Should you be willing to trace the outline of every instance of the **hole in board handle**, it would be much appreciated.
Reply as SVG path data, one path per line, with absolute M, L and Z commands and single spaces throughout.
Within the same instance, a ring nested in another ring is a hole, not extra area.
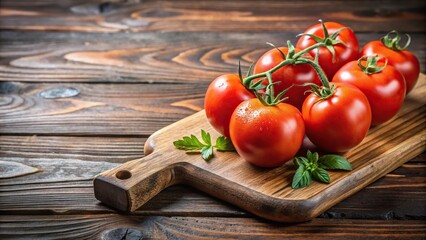
M 115 175 L 118 179 L 122 180 L 129 179 L 132 175 L 130 171 L 125 170 L 122 170 L 118 171 Z

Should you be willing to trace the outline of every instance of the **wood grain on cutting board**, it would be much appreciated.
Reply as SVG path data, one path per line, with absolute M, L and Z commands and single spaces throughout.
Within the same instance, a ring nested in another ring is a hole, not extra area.
M 160 130 L 152 135 L 146 142 L 145 149 L 146 157 L 128 162 L 120 166 L 100 174 L 94 180 L 95 195 L 97 199 L 112 207 L 122 211 L 134 211 L 166 187 L 179 183 L 188 184 L 212 195 L 236 205 L 254 214 L 271 220 L 287 222 L 298 222 L 312 219 L 343 199 L 351 195 L 425 150 L 425 130 L 426 76 L 421 75 L 415 90 L 408 95 L 402 108 L 396 117 L 382 125 L 371 129 L 368 135 L 361 144 L 344 154 L 351 163 L 353 168 L 352 172 L 330 171 L 331 184 L 315 183 L 303 189 L 291 189 L 291 181 L 295 171 L 291 161 L 278 168 L 267 169 L 255 167 L 242 159 L 235 152 L 215 152 L 215 157 L 209 162 L 204 161 L 199 154 L 189 154 L 174 148 L 172 142 L 186 135 L 194 134 L 200 136 L 200 128 L 212 133 L 213 140 L 218 136 L 206 120 L 204 110 Z

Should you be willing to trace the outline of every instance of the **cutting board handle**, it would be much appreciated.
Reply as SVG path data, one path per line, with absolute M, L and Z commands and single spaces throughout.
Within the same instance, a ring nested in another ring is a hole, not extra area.
M 176 163 L 163 155 L 153 153 L 143 158 L 134 160 L 127 162 L 108 171 L 102 173 L 95 177 L 94 182 L 94 192 L 96 198 L 105 204 L 121 211 L 129 212 L 133 212 L 160 192 L 167 187 L 177 183 L 180 180 L 176 178 L 175 167 Z

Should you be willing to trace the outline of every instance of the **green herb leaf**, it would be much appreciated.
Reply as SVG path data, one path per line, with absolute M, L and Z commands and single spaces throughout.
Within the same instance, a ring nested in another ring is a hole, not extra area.
M 176 148 L 187 151 L 201 150 L 205 145 L 200 142 L 196 136 L 192 135 L 188 136 L 184 136 L 183 139 L 175 141 L 173 143 Z
M 211 138 L 210 134 L 206 132 L 203 130 L 201 130 L 201 135 L 203 140 L 206 144 L 210 146 L 211 144 L 212 146 L 211 142 Z
M 334 155 L 330 154 L 319 157 L 318 153 L 314 152 L 314 153 L 308 150 L 306 156 L 306 157 L 301 156 L 293 158 L 293 163 L 297 169 L 293 178 L 292 184 L 292 188 L 302 188 L 311 184 L 312 180 L 313 179 L 320 182 L 326 183 L 330 183 L 330 177 L 328 173 L 325 169 L 333 169 L 348 170 L 352 170 L 351 165 L 347 159 L 339 155 Z
M 204 143 L 201 142 L 195 135 L 185 136 L 181 139 L 173 142 L 174 146 L 178 149 L 184 150 L 188 152 L 191 151 L 200 151 L 203 159 L 207 161 L 213 157 L 213 149 L 215 148 L 220 151 L 235 151 L 234 147 L 229 139 L 223 136 L 219 136 L 216 140 L 216 144 L 212 146 L 211 134 L 203 130 L 201 130 L 201 138 Z
M 316 164 L 318 162 L 319 156 L 317 152 L 313 153 L 312 152 L 308 150 L 307 153 L 307 157 L 309 161 L 310 162 Z
M 300 165 L 297 169 L 295 174 L 293 178 L 292 184 L 292 188 L 302 188 L 311 184 L 312 181 L 312 177 L 310 172 L 306 169 L 304 165 Z
M 315 180 L 326 183 L 330 183 L 330 178 L 328 172 L 322 168 L 316 168 L 316 169 L 312 171 L 312 175 Z
M 339 155 L 334 155 L 330 154 L 328 155 L 324 155 L 319 158 L 318 162 L 320 167 L 326 169 L 332 169 L 345 170 L 349 171 L 352 170 L 352 167 L 349 161 L 345 158 Z
M 204 146 L 201 150 L 201 154 L 203 159 L 207 161 L 211 159 L 213 156 L 213 146 Z
M 304 157 L 295 157 L 294 159 L 293 157 L 293 162 L 296 167 L 298 167 L 302 165 L 306 167 L 308 162 L 308 159 Z
M 219 136 L 216 141 L 215 147 L 220 151 L 235 151 L 235 149 L 230 139 L 223 136 Z

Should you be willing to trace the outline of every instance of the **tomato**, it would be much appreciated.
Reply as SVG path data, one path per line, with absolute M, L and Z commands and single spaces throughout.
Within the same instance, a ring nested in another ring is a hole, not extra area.
M 326 74 L 329 79 L 331 79 L 340 67 L 350 61 L 358 59 L 359 48 L 359 44 L 355 34 L 349 27 L 339 32 L 335 39 L 329 38 L 340 29 L 345 27 L 344 25 L 334 22 L 325 22 L 324 25 L 327 32 L 326 34 L 321 23 L 314 25 L 307 29 L 299 39 L 295 48 L 304 49 L 315 44 L 319 41 L 328 45 L 326 46 L 319 47 L 319 56 L 318 60 L 319 64 Z M 318 49 L 314 49 L 309 52 L 314 56 L 317 53 Z M 310 34 L 318 37 L 321 39 L 316 39 L 308 35 Z M 332 51 L 336 52 L 334 58 Z M 346 43 L 344 45 L 340 42 Z
M 280 103 L 274 106 L 268 106 L 264 105 L 256 98 L 243 102 L 236 108 L 231 118 L 230 127 L 230 133 L 231 139 L 239 155 L 248 162 L 260 167 L 275 167 L 280 165 L 293 158 L 301 146 L 304 136 L 304 122 L 301 114 L 299 110 L 293 106 L 285 103 Z
M 382 41 L 377 40 L 367 43 L 363 48 L 361 52 L 361 56 L 377 55 L 385 56 L 388 60 L 389 64 L 396 68 L 404 76 L 406 83 L 406 94 L 408 94 L 414 87 L 418 79 L 420 72 L 420 66 L 419 62 L 417 58 L 414 54 L 407 50 L 399 50 L 390 48 L 384 45 Z
M 335 87 L 334 93 L 326 99 L 324 99 L 312 93 L 306 98 L 302 108 L 302 114 L 305 121 L 306 134 L 311 141 L 319 148 L 328 152 L 343 152 L 358 145 L 365 137 L 370 127 L 371 121 L 371 111 L 367 97 L 357 88 L 351 85 L 342 83 L 333 83 Z
M 253 93 L 245 88 L 237 74 L 226 74 L 220 76 L 213 80 L 206 91 L 204 108 L 208 120 L 214 129 L 223 135 L 229 138 L 229 125 L 231 116 L 236 107 L 242 102 L 255 97 Z
M 320 85 L 321 83 L 317 74 L 314 68 L 308 64 L 291 64 L 280 68 L 276 71 L 272 73 L 272 81 L 278 83 L 274 85 L 274 90 L 275 96 L 284 90 L 295 84 L 313 83 Z M 286 59 L 284 58 L 278 49 L 274 48 L 262 55 L 257 61 L 252 72 L 255 74 L 268 71 Z M 285 102 L 294 106 L 300 110 L 302 106 L 303 102 L 306 97 L 305 92 L 311 88 L 307 87 L 294 87 L 289 89 L 283 97 L 289 97 Z M 287 56 L 289 49 L 286 47 L 280 47 L 279 49 Z M 267 85 L 268 81 L 266 79 L 262 84 Z M 299 49 L 295 49 L 296 53 L 300 51 Z M 309 54 L 305 54 L 310 58 Z
M 334 76 L 332 82 L 340 82 L 349 83 L 359 88 L 366 96 L 368 98 L 372 113 L 372 125 L 377 125 L 385 122 L 392 118 L 398 112 L 402 105 L 405 97 L 406 87 L 404 78 L 398 70 L 389 65 L 384 66 L 384 60 L 383 58 L 378 61 L 377 68 L 384 68 L 379 71 L 374 73 L 367 73 L 358 65 L 358 61 L 352 61 L 343 66 Z

